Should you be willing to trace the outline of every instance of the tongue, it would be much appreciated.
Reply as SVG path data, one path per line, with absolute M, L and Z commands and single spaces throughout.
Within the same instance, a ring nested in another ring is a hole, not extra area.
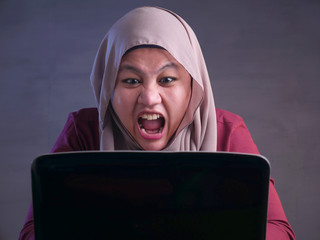
M 142 125 L 145 130 L 156 130 L 160 128 L 160 126 L 161 128 L 163 124 L 163 120 L 164 119 L 160 118 L 155 120 L 150 120 L 142 119 L 141 122 Z

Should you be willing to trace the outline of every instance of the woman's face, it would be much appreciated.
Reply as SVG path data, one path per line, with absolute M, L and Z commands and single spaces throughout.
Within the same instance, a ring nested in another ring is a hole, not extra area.
M 185 113 L 188 106 L 191 94 L 191 78 L 189 74 L 179 62 L 165 50 L 157 48 L 139 48 L 128 52 L 123 57 L 120 64 L 113 96 L 112 104 L 115 111 L 122 123 L 144 150 L 160 150 L 164 148 L 178 127 Z

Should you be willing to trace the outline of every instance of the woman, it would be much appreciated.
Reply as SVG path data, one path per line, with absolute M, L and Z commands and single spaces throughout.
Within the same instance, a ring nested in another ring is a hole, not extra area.
M 200 47 L 195 34 L 186 22 L 176 14 L 168 10 L 154 7 L 142 7 L 131 11 L 115 23 L 104 38 L 97 53 L 91 76 L 91 81 L 94 91 L 98 108 L 84 109 L 70 114 L 67 122 L 52 151 L 54 152 L 88 150 L 163 150 L 186 151 L 227 151 L 259 154 L 246 127 L 241 118 L 231 113 L 215 108 L 210 81 Z M 267 233 L 267 239 L 296 239 L 285 215 L 271 179 L 270 186 Z M 33 216 L 31 207 L 25 224 L 19 239 L 33 239 Z

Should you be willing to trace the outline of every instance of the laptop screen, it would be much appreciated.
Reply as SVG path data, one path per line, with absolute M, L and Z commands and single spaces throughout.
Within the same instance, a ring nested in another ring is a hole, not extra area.
M 266 159 L 260 156 L 252 155 L 224 153 L 192 152 L 76 152 L 44 155 L 34 161 L 32 167 L 32 179 L 35 229 L 36 239 L 233 239 L 237 238 L 254 239 L 265 239 L 266 225 L 269 173 L 269 165 Z

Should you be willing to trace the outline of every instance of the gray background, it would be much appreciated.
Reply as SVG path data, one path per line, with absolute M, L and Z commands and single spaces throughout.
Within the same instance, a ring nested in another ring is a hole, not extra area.
M 93 60 L 100 41 L 113 22 L 132 8 L 144 5 L 159 5 L 175 11 L 183 17 L 194 29 L 202 46 L 212 80 L 217 107 L 237 113 L 243 117 L 261 153 L 270 160 L 272 167 L 272 176 L 276 181 L 276 188 L 280 196 L 286 213 L 299 239 L 320 239 L 320 210 L 319 171 L 320 167 L 319 154 L 319 136 L 320 98 L 319 94 L 320 58 L 320 0 L 252 0 L 198 1 L 192 0 L 174 1 L 170 0 L 160 1 L 55 0 L 10 1 L 0 0 L 0 149 L 1 153 L 0 172 L 0 239 L 16 239 L 23 224 L 31 199 L 30 174 L 30 163 L 37 156 L 50 150 L 62 128 L 69 112 L 85 107 L 95 105 L 89 82 L 89 76 Z

